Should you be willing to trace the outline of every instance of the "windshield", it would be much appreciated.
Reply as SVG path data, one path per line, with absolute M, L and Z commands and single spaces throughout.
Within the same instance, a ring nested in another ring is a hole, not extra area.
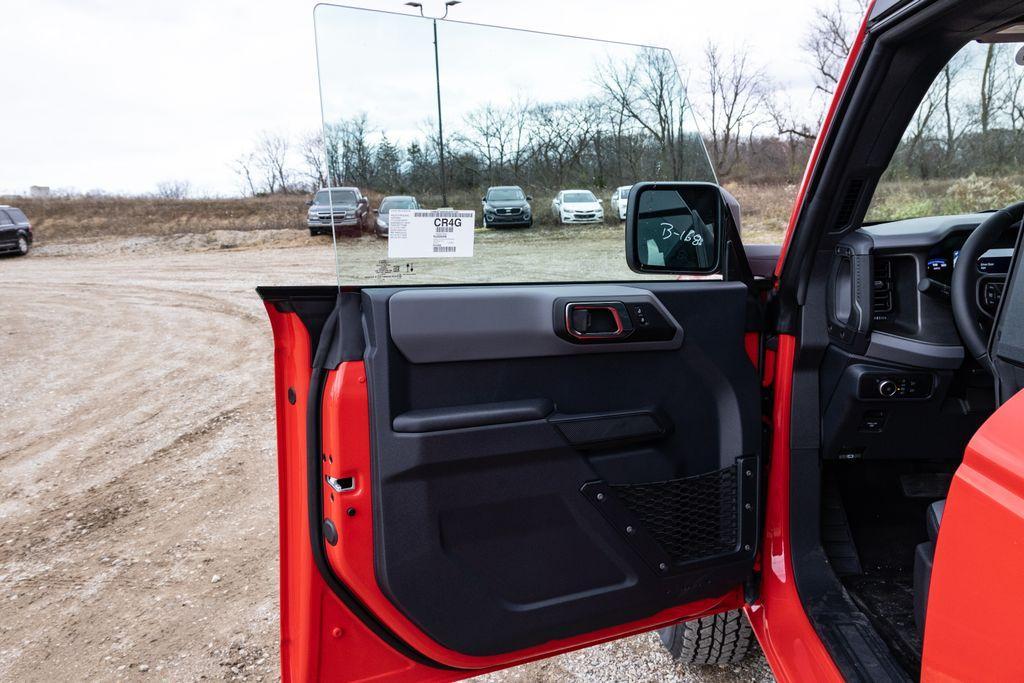
M 407 14 L 317 4 L 314 11 L 324 144 L 324 186 L 356 189 L 377 208 L 384 197 L 414 196 L 425 209 L 369 218 L 361 210 L 330 221 L 313 220 L 310 230 L 330 236 L 339 286 L 662 280 L 672 276 L 635 274 L 627 266 L 620 211 L 601 211 L 595 197 L 610 197 L 614 189 L 648 181 L 716 181 L 675 56 L 665 49 L 428 18 Z M 594 212 L 585 231 L 565 231 L 565 216 L 549 207 L 569 187 L 567 201 L 590 203 Z M 574 73 L 573 79 L 552 77 L 551 63 L 559 63 L 558 73 Z
M 383 200 L 378 211 L 381 213 L 386 213 L 394 209 L 416 209 L 417 207 L 415 200 L 411 198 L 391 198 Z
M 519 188 L 502 188 L 500 189 L 493 189 L 488 192 L 487 197 L 488 201 L 508 201 L 525 200 L 525 195 Z
M 317 193 L 315 199 L 315 203 L 319 205 L 324 205 L 331 204 L 338 205 L 355 204 L 357 201 L 357 194 L 351 190 L 334 190 L 330 191 L 330 199 L 328 196 L 328 191 L 322 190 Z
M 595 196 L 590 192 L 568 192 L 563 195 L 563 203 L 592 203 L 597 201 Z
M 1024 147 L 1024 69 L 1013 60 L 1020 44 L 985 44 L 973 42 L 963 47 L 937 76 L 920 104 L 877 187 L 866 215 L 866 222 L 880 222 L 925 216 L 962 214 L 997 209 L 1024 198 L 1024 179 L 1021 174 L 1020 152 Z

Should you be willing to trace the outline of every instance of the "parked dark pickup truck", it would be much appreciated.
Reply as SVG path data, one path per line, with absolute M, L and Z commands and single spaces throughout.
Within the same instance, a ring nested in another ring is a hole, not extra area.
M 331 233 L 333 227 L 336 231 L 354 232 L 361 233 L 367 226 L 369 210 L 368 200 L 363 196 L 358 188 L 352 187 L 322 188 L 308 204 L 307 221 L 311 236 Z

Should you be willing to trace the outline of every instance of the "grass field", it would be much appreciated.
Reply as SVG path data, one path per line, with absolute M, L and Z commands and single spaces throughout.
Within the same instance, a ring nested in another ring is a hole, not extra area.
M 177 200 L 146 197 L 80 197 L 37 199 L 18 197 L 0 198 L 0 204 L 8 203 L 23 209 L 33 223 L 37 241 L 41 243 L 77 242 L 116 237 L 149 237 L 162 238 L 186 235 L 202 235 L 219 231 L 305 231 L 306 195 L 277 195 L 267 197 Z M 1000 207 L 1024 197 L 1024 178 L 990 178 L 972 176 L 964 179 L 887 181 L 880 185 L 868 214 L 868 220 L 894 220 L 913 216 L 964 213 Z M 725 184 L 742 206 L 744 239 L 750 243 L 780 242 L 788 222 L 798 186 L 790 184 Z M 555 227 L 549 208 L 554 192 L 536 192 L 532 203 L 536 226 Z M 449 205 L 479 211 L 479 197 L 463 192 L 449 197 Z M 594 193 L 605 201 L 608 228 L 618 224 L 608 203 L 606 190 Z M 261 247 L 266 240 L 240 238 L 239 242 L 252 242 Z M 373 208 L 379 204 L 380 194 L 369 193 Z M 424 196 L 421 201 L 426 207 L 440 203 Z

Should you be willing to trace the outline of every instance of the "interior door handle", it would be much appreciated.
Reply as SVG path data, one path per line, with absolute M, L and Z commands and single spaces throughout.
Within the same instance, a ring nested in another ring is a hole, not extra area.
M 565 327 L 568 334 L 577 339 L 586 341 L 593 340 L 608 340 L 625 338 L 634 331 L 626 306 L 620 302 L 569 302 L 565 309 Z

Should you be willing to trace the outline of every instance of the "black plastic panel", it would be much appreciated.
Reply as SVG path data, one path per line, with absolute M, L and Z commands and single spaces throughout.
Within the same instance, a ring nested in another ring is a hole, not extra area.
M 822 368 L 823 410 L 823 457 L 827 459 L 854 460 L 859 459 L 906 459 L 959 460 L 967 442 L 993 408 L 991 388 L 970 386 L 965 375 L 949 370 L 935 370 L 924 372 L 919 369 L 879 363 L 873 359 L 850 355 L 834 347 L 829 350 Z
M 749 578 L 757 521 L 756 502 L 737 519 L 737 539 L 750 538 L 734 552 L 683 562 L 667 574 L 658 571 L 580 491 L 587 483 L 632 487 L 659 483 L 717 474 L 736 466 L 738 457 L 758 457 L 760 445 L 760 393 L 757 375 L 744 350 L 746 287 L 721 281 L 632 285 L 643 301 L 653 299 L 686 333 L 675 347 L 593 354 L 570 351 L 562 355 L 443 361 L 443 354 L 421 351 L 430 362 L 412 362 L 390 341 L 388 301 L 398 289 L 364 289 L 363 308 L 368 340 L 366 356 L 371 404 L 376 574 L 382 590 L 419 628 L 442 645 L 470 655 L 498 654 L 643 618 L 671 606 L 721 594 Z M 460 415 L 477 405 L 549 400 L 556 411 L 546 418 L 399 434 L 391 426 L 398 416 Z M 430 288 L 419 296 L 435 301 L 462 288 Z M 611 290 L 608 285 L 593 285 L 595 298 Z M 738 511 L 737 488 L 727 500 Z M 480 287 L 473 297 L 501 290 Z M 707 518 L 710 534 L 721 531 Z M 550 322 L 553 297 L 544 314 Z M 588 287 L 572 293 L 587 296 Z

